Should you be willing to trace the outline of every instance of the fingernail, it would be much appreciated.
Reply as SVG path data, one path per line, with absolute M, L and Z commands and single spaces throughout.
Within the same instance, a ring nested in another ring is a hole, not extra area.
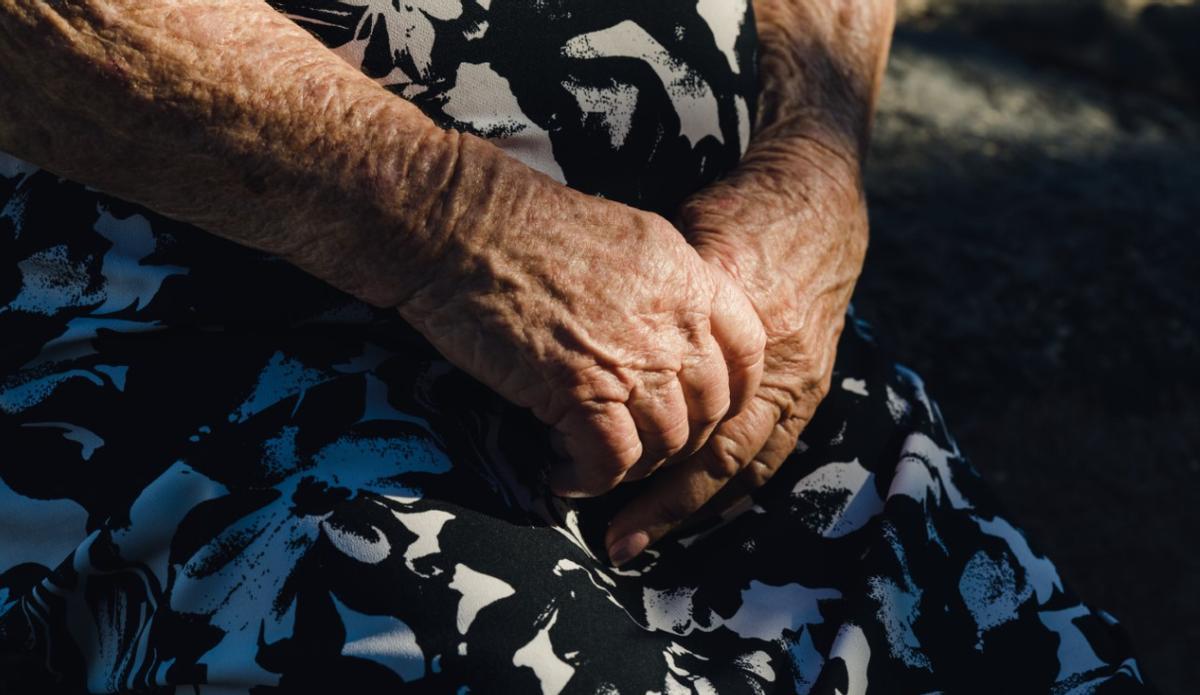
M 611 562 L 616 566 L 621 566 L 641 553 L 649 545 L 649 535 L 643 531 L 637 531 L 618 540 L 611 545 L 608 550 Z

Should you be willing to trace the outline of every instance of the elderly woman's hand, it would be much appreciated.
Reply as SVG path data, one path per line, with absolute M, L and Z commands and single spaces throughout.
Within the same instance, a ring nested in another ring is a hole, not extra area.
M 799 435 L 829 389 L 836 348 L 854 284 L 861 269 L 867 241 L 866 209 L 861 186 L 861 168 L 873 105 L 887 51 L 895 7 L 888 0 L 820 2 L 816 0 L 759 0 L 755 5 L 761 38 L 763 83 L 757 132 L 745 157 L 732 175 L 690 198 L 679 213 L 681 226 L 702 257 L 735 277 L 752 302 L 768 334 L 762 385 L 748 408 L 720 425 L 698 456 L 664 471 L 614 519 L 606 536 L 611 559 L 619 565 L 703 509 L 717 512 L 766 482 L 794 449 Z
M 759 386 L 764 338 L 762 326 L 744 294 L 719 267 L 705 263 L 669 223 L 656 216 L 580 194 L 529 169 L 483 140 L 439 129 L 414 106 L 387 92 L 260 0 L 99 0 L 87 3 L 0 0 L 0 122 L 0 149 L 228 238 L 278 255 L 331 284 L 377 306 L 397 308 L 453 362 L 560 430 L 574 462 L 553 472 L 554 489 L 562 494 L 599 494 L 629 476 L 644 476 L 668 457 L 696 452 L 722 418 L 740 411 Z
M 471 193 L 454 195 L 431 223 L 437 228 L 438 264 L 414 294 L 397 303 L 403 316 L 419 329 L 447 358 L 513 402 L 526 407 L 561 433 L 573 463 L 552 470 L 551 485 L 559 495 L 593 495 L 605 492 L 626 478 L 646 476 L 669 457 L 697 452 L 722 417 L 741 411 L 757 390 L 762 369 L 764 334 L 759 318 L 744 293 L 719 266 L 705 262 L 670 223 L 660 217 L 573 191 L 530 171 L 509 158 L 491 156 L 492 146 L 466 135 L 460 147 L 462 182 Z

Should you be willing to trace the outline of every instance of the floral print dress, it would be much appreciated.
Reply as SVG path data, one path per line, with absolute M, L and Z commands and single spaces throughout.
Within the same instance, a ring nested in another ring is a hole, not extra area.
M 582 693 L 1123 693 L 1149 690 L 1114 618 L 1083 604 L 1002 512 L 954 442 L 918 376 L 892 362 L 853 315 L 843 336 L 832 392 L 775 480 L 721 519 L 667 539 L 622 570 L 608 565 L 601 540 L 607 521 L 636 484 L 596 500 L 569 502 L 549 496 L 539 474 L 554 457 L 544 427 L 452 366 L 391 313 L 371 309 L 280 262 L 0 154 L 0 692 L 305 693 L 315 692 Z M 756 89 L 754 21 L 744 0 L 274 0 L 271 4 L 442 125 L 486 136 L 513 156 L 575 188 L 669 215 L 682 198 L 733 167 L 749 141 Z

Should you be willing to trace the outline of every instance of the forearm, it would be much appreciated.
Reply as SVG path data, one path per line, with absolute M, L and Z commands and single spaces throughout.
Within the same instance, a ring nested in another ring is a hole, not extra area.
M 838 156 L 865 158 L 873 112 L 885 67 L 895 15 L 895 0 L 753 0 L 759 41 L 760 93 L 755 131 L 758 143 L 791 138 L 812 139 Z
M 865 153 L 871 113 L 891 29 L 892 0 L 755 0 L 760 46 L 761 91 L 758 120 L 748 150 L 732 172 L 687 200 L 679 213 L 679 224 L 701 256 L 734 276 L 756 311 L 766 334 L 762 378 L 754 398 L 742 412 L 718 426 L 707 447 L 690 460 L 667 469 L 614 519 L 606 535 L 611 548 L 627 551 L 630 538 L 656 540 L 694 514 L 719 513 L 763 486 L 788 458 L 831 385 L 838 344 L 851 294 L 862 267 L 867 238 L 866 208 L 861 183 L 861 162 Z
M 437 250 L 437 220 L 449 214 L 447 198 L 475 177 L 487 177 L 489 152 L 479 142 L 469 148 L 478 161 L 462 167 L 463 138 L 438 128 L 415 107 L 382 89 L 260 0 L 95 0 L 72 2 L 0 1 L 0 150 L 240 243 L 280 255 L 333 284 L 377 304 L 394 304 L 405 291 L 403 277 L 383 288 L 371 278 L 423 267 Z M 404 258 L 409 267 L 370 267 Z
M 875 96 L 878 90 L 889 43 L 894 11 L 892 0 L 754 0 L 760 44 L 760 92 L 758 116 L 750 146 L 735 171 L 688 202 L 681 215 L 693 243 L 711 249 L 730 249 L 715 258 L 740 278 L 752 296 L 768 299 L 805 294 L 797 304 L 838 316 L 843 311 L 861 268 L 867 245 L 867 224 L 861 177 Z

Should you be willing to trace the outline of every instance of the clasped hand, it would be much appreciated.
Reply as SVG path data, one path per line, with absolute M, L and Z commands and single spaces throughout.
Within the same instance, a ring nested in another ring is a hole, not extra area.
M 438 272 L 400 310 L 452 361 L 558 430 L 571 462 L 552 471 L 553 492 L 569 496 L 601 495 L 620 483 L 653 475 L 646 488 L 613 518 L 605 540 L 611 561 L 620 566 L 688 519 L 717 512 L 766 483 L 794 449 L 799 435 L 830 388 L 836 346 L 866 250 L 867 222 L 859 169 L 888 46 L 895 4 L 873 0 L 867 3 L 756 3 L 762 49 L 760 123 L 749 150 L 733 173 L 686 200 L 675 226 L 655 215 L 580 194 L 504 159 L 459 175 L 460 186 L 490 192 L 482 200 L 449 192 L 444 213 L 432 218 L 440 241 Z M 469 153 L 487 145 L 464 135 L 459 160 L 490 161 Z
M 828 387 L 835 344 L 863 250 L 842 227 L 864 225 L 856 177 L 827 186 L 825 176 L 793 177 L 790 184 L 824 202 L 815 208 L 808 199 L 763 187 L 773 174 L 745 164 L 737 175 L 698 194 L 684 207 L 679 228 L 659 216 L 576 192 L 538 175 L 519 175 L 502 159 L 483 173 L 492 192 L 484 203 L 451 208 L 442 215 L 438 269 L 401 306 L 401 311 L 449 360 L 556 429 L 571 462 L 551 470 L 551 489 L 562 496 L 593 496 L 659 471 L 645 492 L 615 517 L 607 539 L 611 560 L 621 565 L 711 501 L 760 486 L 794 447 L 800 431 Z M 464 147 L 486 147 L 465 135 Z

